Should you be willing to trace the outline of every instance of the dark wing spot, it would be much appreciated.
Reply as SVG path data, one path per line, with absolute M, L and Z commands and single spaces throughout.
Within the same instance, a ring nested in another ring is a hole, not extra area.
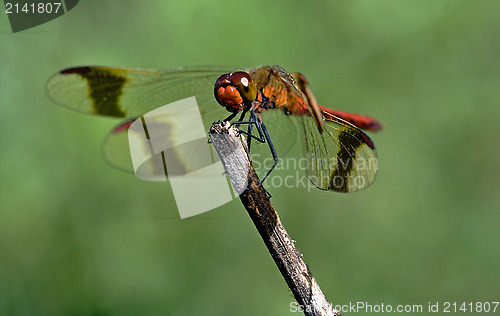
M 362 132 L 358 130 L 352 129 L 349 131 L 343 131 L 338 135 L 339 145 L 339 150 L 337 154 L 337 165 L 332 174 L 330 179 L 329 188 L 331 190 L 344 193 L 349 192 L 349 184 L 350 174 L 354 168 L 354 162 L 356 158 L 356 149 L 362 145 L 361 139 L 365 139 Z
M 72 68 L 61 71 L 62 74 L 67 74 L 74 73 L 86 79 L 88 85 L 89 95 L 93 102 L 93 113 L 102 115 L 118 117 L 125 117 L 125 113 L 120 109 L 120 98 L 123 93 L 123 88 L 127 81 L 126 78 L 115 73 L 108 69 L 96 67 L 81 67 L 77 68 Z

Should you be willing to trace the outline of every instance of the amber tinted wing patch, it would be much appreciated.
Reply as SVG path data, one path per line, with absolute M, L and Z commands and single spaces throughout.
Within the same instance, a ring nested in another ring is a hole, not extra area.
M 329 189 L 340 192 L 349 192 L 349 188 L 350 176 L 355 166 L 355 161 L 358 149 L 363 143 L 359 139 L 363 139 L 358 131 L 352 128 L 349 132 L 341 131 L 338 135 L 339 146 L 336 157 L 336 164 L 330 179 Z
M 363 132 L 354 126 L 340 119 L 332 117 L 325 120 L 324 130 L 320 132 L 317 127 L 314 119 L 310 116 L 304 115 L 302 119 L 304 125 L 305 141 L 305 152 L 307 160 L 307 172 L 309 178 L 315 186 L 321 189 L 344 193 L 357 191 L 367 187 L 375 180 L 378 168 L 378 162 L 375 148 L 373 143 L 369 137 Z

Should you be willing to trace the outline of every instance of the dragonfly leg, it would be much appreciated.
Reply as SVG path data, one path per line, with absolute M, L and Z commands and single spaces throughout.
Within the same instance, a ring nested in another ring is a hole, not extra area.
M 247 137 L 247 146 L 248 152 L 250 152 L 251 142 L 251 141 L 253 134 L 253 125 L 257 123 L 253 123 L 253 122 L 257 122 L 257 118 L 253 110 L 249 110 L 251 111 L 250 117 L 251 115 L 250 121 L 247 122 L 243 122 L 243 120 L 247 112 L 248 111 L 243 111 L 243 112 L 239 119 L 240 123 L 248 124 L 248 129 L 246 133 L 243 133 L 246 135 L 251 137 Z M 262 134 L 261 136 L 260 134 L 260 139 L 253 137 L 256 139 L 261 142 L 263 142 Z
M 264 122 L 262 122 L 261 121 L 260 126 L 264 134 L 266 140 L 271 151 L 271 152 L 274 162 L 272 166 L 266 174 L 263 179 L 262 182 L 266 181 L 265 180 L 276 166 L 278 162 L 278 157 L 275 150 L 274 145 L 273 145 L 270 137 L 266 127 L 265 126 Z
M 250 120 L 251 121 L 243 121 L 244 118 L 247 112 L 248 111 L 243 111 L 238 121 L 237 122 L 233 122 L 232 125 L 236 125 L 238 127 L 243 124 L 248 124 L 248 129 L 246 132 L 240 130 L 240 133 L 242 133 L 248 136 L 247 141 L 247 145 L 248 151 L 250 151 L 251 139 L 253 138 L 263 143 L 265 140 L 263 136 L 259 130 L 259 138 L 253 135 L 253 125 L 258 123 L 257 122 L 257 118 L 253 110 L 251 112 L 253 115 Z M 238 112 L 235 112 L 225 119 L 224 121 L 230 121 L 236 116 Z
M 223 121 L 231 121 L 235 116 L 236 118 L 237 112 L 236 112 L 234 113 L 233 113 L 228 117 Z
M 251 110 L 250 113 L 250 120 L 248 121 L 241 121 L 233 122 L 232 124 L 237 126 L 246 124 L 250 125 L 247 131 L 240 130 L 240 134 L 241 133 L 245 135 L 250 139 L 246 141 L 248 143 L 249 140 L 253 138 L 261 143 L 265 143 L 267 141 L 266 140 L 261 128 L 260 129 L 260 124 L 259 119 L 253 110 Z M 255 125 L 259 134 L 259 136 L 253 135 L 253 125 Z M 240 119 L 242 118 L 244 117 L 240 117 Z
M 252 135 L 253 129 L 253 125 L 255 124 L 248 124 L 247 136 L 248 135 Z M 247 140 L 247 147 L 249 152 L 250 152 L 251 144 L 251 137 L 248 137 Z
M 244 124 L 248 124 L 248 131 L 239 131 L 247 136 L 247 146 L 250 151 L 251 138 L 255 139 L 260 142 L 263 143 L 267 142 L 271 152 L 274 162 L 272 166 L 268 171 L 264 177 L 262 178 L 262 184 L 276 166 L 278 162 L 278 157 L 265 124 L 259 119 L 253 110 L 250 110 L 250 121 L 241 121 L 232 123 L 238 126 Z M 253 134 L 253 128 L 254 124 L 259 134 L 258 137 Z

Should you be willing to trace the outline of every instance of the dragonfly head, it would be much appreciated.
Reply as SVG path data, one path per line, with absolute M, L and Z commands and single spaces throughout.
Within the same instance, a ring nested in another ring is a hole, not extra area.
M 225 74 L 219 77 L 214 86 L 214 94 L 218 103 L 224 107 L 230 112 L 238 112 L 250 106 L 257 96 L 257 89 L 255 84 L 249 74 L 245 72 L 235 72 L 230 74 Z

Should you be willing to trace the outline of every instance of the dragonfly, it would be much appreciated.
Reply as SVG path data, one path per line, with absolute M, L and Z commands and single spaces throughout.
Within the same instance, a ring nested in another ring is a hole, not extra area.
M 239 120 L 233 123 L 238 125 L 250 124 L 246 135 L 261 142 L 285 143 L 284 148 L 294 146 L 296 126 L 289 118 L 297 119 L 301 131 L 308 179 L 319 189 L 345 193 L 357 191 L 368 187 L 375 179 L 378 169 L 377 153 L 373 142 L 363 130 L 370 131 L 380 130 L 383 124 L 369 116 L 334 110 L 319 105 L 305 76 L 300 73 L 290 73 L 276 65 L 245 69 L 223 66 L 194 66 L 163 69 L 148 69 L 101 66 L 81 66 L 64 69 L 52 75 L 45 86 L 49 99 L 62 106 L 86 114 L 126 119 L 114 128 L 103 144 L 103 156 L 111 166 L 131 172 L 130 152 L 127 143 L 127 131 L 134 120 L 151 111 L 172 102 L 195 95 L 205 130 L 209 129 L 213 122 L 223 119 L 231 121 L 240 113 Z M 276 166 L 277 154 L 271 146 L 272 155 Z M 256 126 L 259 136 L 253 135 L 252 126 Z M 248 113 L 249 119 L 244 120 Z

